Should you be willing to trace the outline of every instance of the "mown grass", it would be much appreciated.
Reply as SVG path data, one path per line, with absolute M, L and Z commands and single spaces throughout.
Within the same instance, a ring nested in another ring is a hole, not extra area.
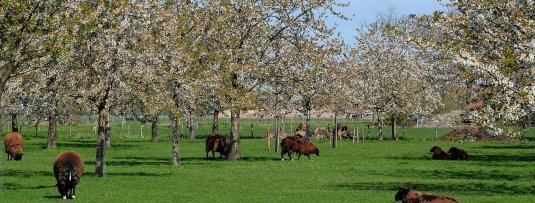
M 359 143 L 343 140 L 336 149 L 331 148 L 329 140 L 313 141 L 321 150 L 321 156 L 292 161 L 280 161 L 280 154 L 273 152 L 268 153 L 265 139 L 241 139 L 241 161 L 205 160 L 204 143 L 202 139 L 192 140 L 180 139 L 181 163 L 179 167 L 170 167 L 171 145 L 168 138 L 168 128 L 160 127 L 161 138 L 158 143 L 151 143 L 148 131 L 141 139 L 140 133 L 121 136 L 120 126 L 114 126 L 113 148 L 106 150 L 107 176 L 101 178 L 95 177 L 95 138 L 92 134 L 90 126 L 75 126 L 69 134 L 66 126 L 59 129 L 58 149 L 43 149 L 46 142 L 46 132 L 41 128 L 36 137 L 32 131 L 25 131 L 25 154 L 22 161 L 6 161 L 5 152 L 0 155 L 0 202 L 60 202 L 52 170 L 52 164 L 56 155 L 63 150 L 78 150 L 85 159 L 86 171 L 77 190 L 77 202 L 360 202 L 394 202 L 394 195 L 399 187 L 415 185 L 423 192 L 453 196 L 462 202 L 535 202 L 535 142 L 470 142 L 458 143 L 435 140 L 435 129 L 407 129 L 408 139 L 395 142 L 388 140 L 383 141 L 369 140 Z M 470 155 L 470 161 L 430 161 L 429 149 L 435 145 L 447 150 L 451 146 L 463 147 Z M 535 130 L 531 129 L 526 135 L 533 141 Z M 447 128 L 436 131 L 446 132 Z

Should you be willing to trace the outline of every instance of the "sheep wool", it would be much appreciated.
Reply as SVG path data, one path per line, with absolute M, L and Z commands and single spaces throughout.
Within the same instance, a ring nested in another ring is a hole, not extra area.
M 5 151 L 7 154 L 7 160 L 14 160 L 12 159 L 19 161 L 22 159 L 23 153 L 23 144 L 24 142 L 22 136 L 19 132 L 9 132 L 5 137 L 4 141 Z
M 212 154 L 212 158 L 216 159 L 215 158 L 215 152 L 219 152 L 220 153 L 220 157 L 218 158 L 222 158 L 223 156 L 227 157 L 228 153 L 228 141 L 226 137 L 217 134 L 213 134 L 213 135 L 207 137 L 206 140 L 206 144 L 205 148 L 206 154 L 206 159 L 209 159 L 208 154 L 211 150 Z
M 57 187 L 62 199 L 70 198 L 75 199 L 75 189 L 80 180 L 80 178 L 83 174 L 84 170 L 84 165 L 83 160 L 79 153 L 74 151 L 64 151 L 57 156 L 55 160 L 53 168 L 57 183 Z

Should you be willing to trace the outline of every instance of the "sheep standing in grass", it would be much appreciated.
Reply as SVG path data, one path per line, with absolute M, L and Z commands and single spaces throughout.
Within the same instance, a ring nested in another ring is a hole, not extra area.
M 80 180 L 80 178 L 83 174 L 84 170 L 84 165 L 83 160 L 79 153 L 74 151 L 66 151 L 61 153 L 56 157 L 53 168 L 57 183 L 56 185 L 61 196 L 64 199 L 70 198 L 75 199 L 75 189 Z
M 465 150 L 454 147 L 451 147 L 448 151 L 451 155 L 451 159 L 454 160 L 468 160 L 468 155 Z
M 215 159 L 215 152 L 219 152 L 220 154 L 220 159 L 223 156 L 227 157 L 228 155 L 228 140 L 224 137 L 220 135 L 216 134 L 215 134 L 208 136 L 206 139 L 206 148 L 205 146 L 206 154 L 206 159 L 208 159 L 208 154 L 211 150 L 212 154 L 212 158 Z
M 396 193 L 395 198 L 396 201 L 402 201 L 402 203 L 460 203 L 456 199 L 449 197 L 426 194 L 425 194 L 415 191 L 417 190 L 413 187 L 414 188 L 400 188 L 398 192 Z
M 318 157 L 320 153 L 320 150 L 313 144 L 309 141 L 303 138 L 289 137 L 285 137 L 281 142 L 281 160 L 284 160 L 283 156 L 287 153 L 289 158 L 289 159 L 293 160 L 292 156 L 291 158 L 291 153 L 294 152 L 298 153 L 298 159 L 300 159 L 301 154 L 305 155 L 306 156 L 310 159 L 310 154 L 316 154 Z
M 439 147 L 437 146 L 433 146 L 430 151 L 432 154 L 432 159 L 437 160 L 449 160 L 450 158 L 450 156 Z
M 23 141 L 24 143 L 22 136 L 19 132 L 13 131 L 15 132 L 11 132 L 6 135 L 4 141 L 5 151 L 7 154 L 7 160 L 13 160 L 13 159 L 18 161 L 22 159 L 23 151 Z

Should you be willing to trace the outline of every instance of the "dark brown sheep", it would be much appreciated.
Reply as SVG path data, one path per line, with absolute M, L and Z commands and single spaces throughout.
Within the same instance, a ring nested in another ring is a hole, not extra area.
M 318 157 L 320 154 L 320 150 L 313 144 L 309 141 L 303 138 L 289 137 L 285 137 L 281 142 L 281 160 L 285 160 L 284 159 L 283 157 L 286 152 L 288 155 L 289 159 L 293 160 L 292 156 L 291 158 L 291 153 L 294 152 L 298 153 L 298 159 L 300 159 L 301 154 L 305 155 L 306 156 L 310 159 L 310 154 L 316 154 Z
M 5 151 L 7 154 L 7 160 L 14 160 L 12 159 L 19 161 L 22 159 L 23 153 L 23 144 L 24 142 L 22 136 L 19 132 L 9 132 L 5 137 L 4 141 Z
M 402 200 L 402 203 L 459 203 L 459 201 L 458 201 L 453 198 L 449 197 L 426 194 L 425 194 L 415 191 L 417 190 L 413 187 L 414 188 L 400 188 L 396 194 L 395 196 L 395 200 L 398 201 Z
M 216 134 L 215 134 L 208 136 L 206 139 L 206 148 L 205 146 L 206 154 L 206 159 L 208 159 L 208 154 L 211 150 L 212 154 L 212 158 L 215 159 L 215 152 L 219 152 L 220 154 L 220 158 L 224 157 L 223 156 L 227 157 L 228 155 L 228 141 L 226 137 Z
M 430 151 L 433 155 L 432 154 L 432 159 L 437 160 L 449 160 L 450 158 L 450 156 L 439 147 L 437 146 L 433 146 Z
M 454 147 L 451 147 L 448 151 L 451 155 L 451 159 L 454 160 L 468 160 L 468 155 L 465 150 Z
M 57 156 L 55 160 L 53 168 L 57 183 L 56 185 L 61 196 L 61 198 L 65 199 L 70 198 L 75 199 L 75 189 L 80 180 L 80 178 L 83 174 L 84 170 L 84 165 L 83 160 L 79 153 L 74 151 L 64 151 Z

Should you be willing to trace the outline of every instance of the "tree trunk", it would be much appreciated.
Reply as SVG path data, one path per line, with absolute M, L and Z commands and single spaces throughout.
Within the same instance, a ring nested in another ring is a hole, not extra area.
M 218 134 L 219 130 L 218 120 L 219 110 L 214 110 L 213 119 L 212 130 L 212 134 Z
M 278 150 L 280 143 L 280 138 L 279 140 L 280 132 L 280 127 L 279 116 L 275 116 L 275 128 L 276 126 L 275 133 L 275 152 L 278 152 Z
M 383 139 L 384 141 L 383 130 L 383 123 L 382 119 L 379 119 L 378 126 L 379 130 L 378 128 L 378 139 L 382 141 Z
M 240 111 L 239 107 L 233 107 L 231 111 L 231 128 L 230 143 L 230 148 L 228 156 L 228 160 L 230 160 L 235 161 L 240 160 L 240 140 L 239 129 L 240 115 Z
M 18 127 L 17 114 L 12 114 L 11 121 L 12 132 L 17 132 L 19 131 Z
M 306 138 L 309 140 L 311 140 L 313 135 L 312 136 L 310 120 L 311 120 L 311 108 L 310 103 L 311 102 L 307 101 L 306 112 L 306 125 L 307 123 L 306 132 Z
M 193 111 L 190 111 L 189 116 L 188 114 L 189 132 L 189 137 L 190 141 L 194 141 L 196 139 L 195 128 L 195 116 Z
M 49 120 L 48 136 L 47 145 L 47 149 L 52 149 L 57 148 L 56 141 L 57 118 L 56 113 L 53 109 L 50 113 L 48 120 Z
M 335 127 L 333 128 L 335 128 L 332 139 L 332 148 L 336 148 L 337 143 L 338 131 L 338 126 L 337 113 L 335 113 L 334 118 L 334 123 Z
M 3 131 L 3 113 L 0 109 L 0 135 L 2 135 Z
M 108 120 L 109 113 L 108 115 L 108 110 L 103 107 L 99 107 L 98 112 L 98 116 L 99 116 L 98 120 L 97 133 L 97 141 L 96 162 L 96 176 L 101 177 L 105 176 L 105 170 L 106 166 L 105 159 L 105 146 L 107 130 L 105 129 L 107 128 L 109 119 Z
M 396 114 L 393 114 L 391 120 L 392 136 L 392 140 L 397 141 L 398 139 L 398 137 L 396 129 L 397 119 L 395 115 Z
M 151 121 L 151 141 L 154 143 L 158 141 L 158 132 L 157 134 L 158 128 L 158 116 L 155 116 Z
M 175 166 L 179 166 L 180 162 L 179 145 L 178 122 L 178 120 L 176 115 L 172 114 L 171 117 L 171 123 L 172 133 L 171 137 L 172 147 L 172 165 Z
M 106 124 L 105 133 L 105 147 L 107 148 L 111 148 L 111 121 L 110 123 L 111 117 L 109 113 L 109 109 L 107 112 L 107 119 L 108 119 Z

